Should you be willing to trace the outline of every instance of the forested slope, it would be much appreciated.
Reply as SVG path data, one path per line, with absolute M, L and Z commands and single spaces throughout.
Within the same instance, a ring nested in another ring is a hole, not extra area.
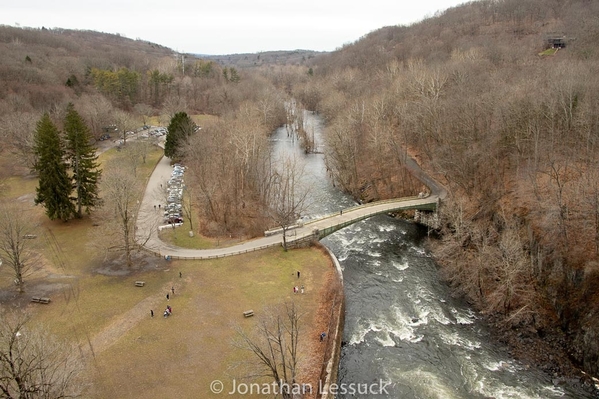
M 565 371 L 569 360 L 595 375 L 599 374 L 599 222 L 599 2 L 586 0 L 482 0 L 455 7 L 414 25 L 382 28 L 328 56 L 315 59 L 314 74 L 295 87 L 295 96 L 327 119 L 329 148 L 326 161 L 338 183 L 357 197 L 363 196 L 365 187 L 384 187 L 384 176 L 396 176 L 405 147 L 417 154 L 421 163 L 447 186 L 450 194 L 442 209 L 443 225 L 440 238 L 433 250 L 449 283 L 505 331 L 516 331 L 513 345 L 530 348 L 545 369 Z M 564 38 L 566 47 L 546 52 L 550 38 Z M 395 194 L 379 190 L 378 197 Z
M 0 26 L 0 148 L 8 166 L 0 169 L 0 180 L 16 174 L 29 174 L 33 165 L 33 132 L 43 113 L 48 112 L 60 130 L 68 104 L 72 102 L 97 140 L 104 132 L 104 128 L 108 127 L 122 135 L 152 121 L 167 126 L 172 116 L 182 111 L 199 119 L 202 128 L 180 149 L 189 168 L 186 174 L 186 185 L 203 233 L 213 235 L 251 235 L 263 232 L 269 222 L 265 214 L 264 197 L 272 179 L 269 158 L 268 135 L 276 128 L 286 123 L 289 116 L 284 107 L 288 94 L 285 90 L 300 70 L 293 66 L 283 73 L 282 67 L 239 71 L 232 66 L 220 66 L 214 61 L 176 53 L 160 45 L 98 32 L 55 29 L 35 29 Z

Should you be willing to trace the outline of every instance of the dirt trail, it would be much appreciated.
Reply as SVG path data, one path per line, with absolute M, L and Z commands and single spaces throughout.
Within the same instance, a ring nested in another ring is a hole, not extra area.
M 95 356 L 107 349 L 117 341 L 120 337 L 131 329 L 143 319 L 150 317 L 149 312 L 150 309 L 156 309 L 158 304 L 164 301 L 165 297 L 161 294 L 156 294 L 146 298 L 139 302 L 132 308 L 128 311 L 120 316 L 94 337 L 90 340 L 89 345 L 86 349 L 90 351 Z M 170 282 L 163 286 L 159 292 L 169 292 L 174 283 Z M 162 310 L 156 310 L 154 317 L 162 317 Z

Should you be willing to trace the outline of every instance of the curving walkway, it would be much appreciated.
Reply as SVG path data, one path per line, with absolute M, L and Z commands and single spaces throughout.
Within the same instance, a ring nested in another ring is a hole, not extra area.
M 162 221 L 162 209 L 158 210 L 158 204 L 166 204 L 166 183 L 171 174 L 170 158 L 162 157 L 151 176 L 148 182 L 138 215 L 137 223 L 136 238 L 148 250 L 158 255 L 181 259 L 208 259 L 241 254 L 275 246 L 281 246 L 284 238 L 280 232 L 265 237 L 259 238 L 228 247 L 201 250 L 176 247 L 160 240 L 158 236 L 158 227 Z M 375 215 L 405 209 L 435 209 L 439 201 L 444 198 L 446 194 L 445 190 L 423 172 L 414 160 L 408 157 L 405 161 L 406 167 L 431 190 L 431 194 L 425 198 L 403 198 L 391 200 L 380 201 L 345 209 L 340 213 L 333 214 L 309 222 L 292 230 L 288 230 L 286 236 L 288 244 L 292 244 L 297 241 L 320 238 L 348 225 Z

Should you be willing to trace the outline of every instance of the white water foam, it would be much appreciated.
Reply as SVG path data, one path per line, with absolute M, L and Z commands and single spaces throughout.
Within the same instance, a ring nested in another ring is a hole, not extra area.
M 391 264 L 394 268 L 401 271 L 406 270 L 409 266 L 408 262 L 405 258 L 403 261 L 403 262 L 392 261 Z
M 388 232 L 396 230 L 397 226 L 396 225 L 388 224 L 382 224 L 378 225 L 379 232 Z
M 481 342 L 472 341 L 466 338 L 461 336 L 456 332 L 452 332 L 448 334 L 440 333 L 440 337 L 446 344 L 456 346 L 464 347 L 471 350 L 481 348 Z
M 450 310 L 452 314 L 455 318 L 458 324 L 472 324 L 477 318 L 474 312 L 470 309 L 463 310 L 459 310 L 454 308 L 450 309 Z
M 395 346 L 395 342 L 390 336 L 388 332 L 384 332 L 382 337 L 377 335 L 376 340 L 376 341 L 380 343 L 382 346 L 387 347 L 391 347 Z
M 415 334 L 414 326 L 418 326 L 418 323 L 414 323 L 406 316 L 401 314 L 396 307 L 396 316 L 398 319 L 389 321 L 384 319 L 364 321 L 362 323 L 359 319 L 357 323 L 358 326 L 352 335 L 349 341 L 349 345 L 355 345 L 364 342 L 367 334 L 375 333 L 375 341 L 379 342 L 382 346 L 395 346 L 396 343 L 393 337 L 403 341 L 415 343 L 422 340 L 424 336 Z
M 513 363 L 501 360 L 499 361 L 491 361 L 484 364 L 483 365 L 487 370 L 494 371 L 508 371 L 512 373 L 514 373 L 517 371 L 517 367 L 514 366 Z
M 359 319 L 356 322 L 356 327 L 354 332 L 350 338 L 349 341 L 349 345 L 356 345 L 363 342 L 367 333 L 370 331 L 370 327 L 363 327 L 362 324 Z
M 373 251 L 371 250 L 369 250 L 365 252 L 367 253 L 367 254 L 372 257 L 380 257 L 383 255 L 379 252 Z
M 456 395 L 455 388 L 450 384 L 443 380 L 443 377 L 419 368 L 411 370 L 397 370 L 391 377 L 391 379 L 395 384 L 399 384 L 411 387 L 411 391 L 419 393 L 416 397 L 420 398 L 443 399 L 451 399 L 461 397 Z
M 421 247 L 412 246 L 411 245 L 410 250 L 421 256 L 430 257 L 430 256 L 425 249 Z
M 416 309 L 417 317 L 427 323 L 430 319 L 434 320 L 443 325 L 454 324 L 456 323 L 446 316 L 442 308 L 429 290 L 421 286 L 417 286 L 413 293 L 408 293 L 408 295 Z
M 348 230 L 352 232 L 350 233 L 356 234 L 360 233 L 362 230 L 361 223 L 356 223 L 352 225 L 351 226 Z
M 420 310 L 419 317 L 420 319 L 425 321 L 426 325 L 429 321 L 429 317 L 439 323 L 443 325 L 455 324 L 451 320 L 444 315 L 441 310 L 428 307 L 424 307 L 424 308 Z
M 561 397 L 565 394 L 564 390 L 559 387 L 553 386 L 546 386 L 542 387 L 543 391 L 547 392 L 547 396 L 551 395 L 551 397 L 557 397 L 555 398 Z
M 564 391 L 556 387 L 550 386 L 542 386 L 543 394 L 540 395 L 533 392 L 526 392 L 526 387 L 515 387 L 506 385 L 498 381 L 490 381 L 487 385 L 485 377 L 482 377 L 474 386 L 474 391 L 486 397 L 490 397 L 498 399 L 512 399 L 516 398 L 521 399 L 536 399 L 559 398 L 564 395 Z

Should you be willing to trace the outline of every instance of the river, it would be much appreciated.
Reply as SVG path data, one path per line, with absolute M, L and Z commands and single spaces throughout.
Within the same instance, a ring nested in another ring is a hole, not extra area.
M 554 386 L 549 376 L 535 369 L 530 369 L 511 358 L 506 347 L 492 341 L 489 331 L 476 313 L 463 302 L 452 297 L 450 290 L 439 278 L 437 266 L 425 248 L 426 229 L 410 222 L 379 215 L 345 228 L 323 239 L 322 243 L 332 250 L 342 266 L 346 301 L 346 315 L 337 389 L 357 392 L 337 395 L 341 398 L 444 398 L 592 398 L 588 393 L 566 386 Z M 322 154 L 303 154 L 297 143 L 287 138 L 286 128 L 280 128 L 272 137 L 275 155 L 294 154 L 303 163 L 312 201 L 308 204 L 304 219 L 316 218 L 356 204 L 352 198 L 333 187 L 327 175 Z M 307 111 L 303 117 L 308 131 L 314 132 L 316 142 L 322 144 L 322 120 L 317 116 Z

